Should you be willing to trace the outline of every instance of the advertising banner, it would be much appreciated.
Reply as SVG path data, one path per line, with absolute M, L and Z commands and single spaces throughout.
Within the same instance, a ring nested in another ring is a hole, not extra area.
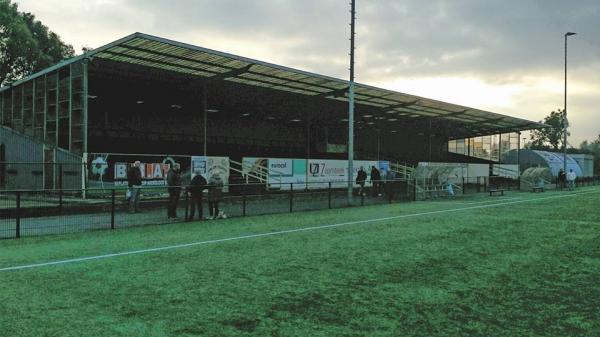
M 218 175 L 221 179 L 223 181 L 224 187 L 223 191 L 228 193 L 229 189 L 228 185 L 229 183 L 229 174 L 230 170 L 229 163 L 229 157 L 219 157 L 191 156 L 191 178 L 198 174 L 202 175 L 208 182 L 213 175 Z
M 308 162 L 309 171 L 308 178 L 308 188 L 312 189 L 317 188 L 327 188 L 329 182 L 332 182 L 332 187 L 341 188 L 346 187 L 349 179 L 355 182 L 357 173 L 362 166 L 366 172 L 368 177 L 366 182 L 367 186 L 371 186 L 370 179 L 371 166 L 374 166 L 381 171 L 380 162 L 376 161 L 371 161 L 355 160 L 353 163 L 353 172 L 351 179 L 347 172 L 348 166 L 348 161 L 344 160 L 310 159 Z M 389 163 L 386 164 L 389 168 Z
M 274 189 L 289 190 L 293 186 L 293 190 L 302 190 L 306 189 L 306 159 L 292 159 L 270 158 L 268 159 L 269 171 L 268 182 L 269 188 Z
M 339 188 L 346 187 L 348 179 L 347 168 L 348 162 L 344 160 L 316 159 L 262 158 L 247 157 L 242 159 L 243 167 L 243 172 L 259 174 L 261 170 L 264 171 L 268 168 L 268 184 L 270 189 L 290 190 L 292 183 L 295 190 L 314 189 L 319 189 L 328 188 L 329 182 L 332 182 L 332 187 Z M 362 166 L 368 175 L 366 185 L 371 186 L 370 178 L 371 166 L 375 166 L 381 171 L 382 177 L 385 177 L 385 170 L 389 168 L 389 162 L 385 161 L 373 161 L 355 160 L 352 181 L 356 180 L 357 173 Z
M 108 188 L 128 185 L 127 176 L 127 171 L 134 161 L 139 161 L 142 180 L 142 186 L 165 186 L 168 172 L 174 163 L 179 163 L 181 167 L 182 177 L 189 176 L 190 164 L 189 156 L 174 156 L 156 155 L 128 154 L 94 153 L 87 156 L 87 186 L 91 188 Z
M 306 188 L 306 160 L 302 159 L 278 158 L 266 158 L 246 157 L 242 159 L 242 167 L 243 174 L 251 174 L 260 177 L 267 176 L 267 183 L 270 189 L 289 190 L 292 183 L 295 190 L 302 190 Z

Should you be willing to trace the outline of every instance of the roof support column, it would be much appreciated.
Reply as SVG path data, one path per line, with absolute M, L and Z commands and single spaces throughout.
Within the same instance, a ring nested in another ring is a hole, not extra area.
M 433 120 L 429 119 L 428 128 L 428 144 L 429 148 L 428 153 L 429 151 L 428 161 L 431 162 L 432 158 L 432 140 L 431 142 L 432 136 L 431 130 L 432 128 L 432 121 Z
M 377 129 L 377 161 L 380 161 L 381 143 L 381 130 L 379 129 Z
M 498 144 L 498 163 L 502 163 L 502 133 L 499 133 Z
M 518 139 L 517 158 L 518 174 L 520 178 L 520 168 L 521 160 L 520 162 L 521 140 L 521 133 L 519 130 L 518 135 Z
M 203 83 L 202 88 L 202 99 L 203 121 L 203 155 L 207 157 L 207 87 L 206 83 Z
M 310 146 L 311 148 L 311 120 L 312 114 L 310 110 L 306 117 L 306 154 L 307 164 L 310 159 L 311 155 Z M 306 176 L 307 174 L 306 181 L 306 190 L 308 190 L 308 170 L 306 170 Z M 311 108 L 315 105 L 311 104 L 310 104 Z

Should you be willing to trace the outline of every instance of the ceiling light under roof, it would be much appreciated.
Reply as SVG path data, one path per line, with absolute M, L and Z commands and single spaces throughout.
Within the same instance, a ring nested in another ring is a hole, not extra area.
M 267 116 L 266 119 L 269 120 L 273 120 L 276 118 L 273 116 Z
M 397 130 L 392 130 L 391 133 L 397 133 Z
M 370 114 L 367 114 L 362 116 L 365 118 L 371 118 L 374 116 Z
M 376 124 L 373 122 L 369 122 L 366 124 L 371 125 Z
M 219 112 L 219 110 L 217 109 L 208 109 L 205 111 L 210 112 Z
M 181 105 L 173 104 L 172 103 L 171 108 L 177 109 L 181 109 L 182 107 Z
M 295 118 L 296 119 L 292 119 L 289 121 L 294 122 L 300 122 L 303 120 L 299 119 Z
M 391 122 L 396 121 L 399 119 L 395 118 L 391 118 L 389 119 L 387 120 L 389 121 L 393 121 Z
M 394 110 L 390 110 L 385 113 L 390 114 L 392 114 L 398 112 Z
M 250 113 L 244 113 L 240 116 L 245 117 L 250 116 Z
M 142 104 L 145 102 L 141 100 L 139 100 L 135 102 L 137 103 L 135 104 Z

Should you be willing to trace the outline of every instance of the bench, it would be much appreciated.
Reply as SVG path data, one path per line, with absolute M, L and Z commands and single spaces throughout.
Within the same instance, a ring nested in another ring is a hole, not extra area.
M 488 191 L 490 196 L 495 195 L 493 194 L 498 194 L 502 196 L 504 195 L 504 189 L 491 189 L 489 190 Z
M 532 187 L 532 192 L 535 193 L 540 192 L 544 192 L 544 187 L 540 186 L 536 186 Z

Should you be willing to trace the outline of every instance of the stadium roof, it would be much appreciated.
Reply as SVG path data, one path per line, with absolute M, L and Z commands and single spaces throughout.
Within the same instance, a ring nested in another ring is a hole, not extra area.
M 140 33 L 135 33 L 114 42 L 63 62 L 20 81 L 12 84 L 14 86 L 85 58 L 96 58 L 149 67 L 212 80 L 220 80 L 326 99 L 347 102 L 349 81 L 256 60 Z M 377 110 L 385 119 L 426 119 L 445 120 L 454 124 L 461 124 L 473 135 L 482 135 L 544 128 L 548 125 L 477 109 L 356 83 L 355 88 L 355 104 L 370 107 L 363 115 Z

